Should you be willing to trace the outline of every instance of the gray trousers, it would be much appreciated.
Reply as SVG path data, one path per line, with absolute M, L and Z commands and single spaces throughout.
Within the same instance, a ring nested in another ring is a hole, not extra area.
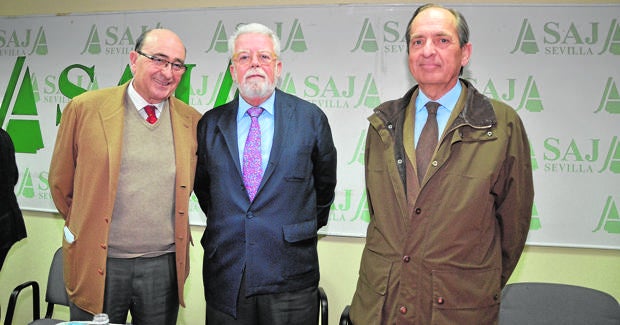
M 126 324 L 129 311 L 132 318 L 131 323 L 135 325 L 149 325 L 153 324 L 172 325 L 176 324 L 178 314 L 179 304 L 177 289 L 175 254 L 171 253 L 156 257 L 148 258 L 135 258 L 127 259 L 107 258 L 107 268 L 103 311 L 108 314 L 111 323 Z M 93 315 L 70 303 L 70 319 L 76 321 L 85 321 L 92 320 Z
M 258 295 L 247 297 L 245 295 L 245 273 L 242 278 L 241 287 L 237 304 L 237 318 L 210 307 L 207 301 L 206 314 L 206 325 L 317 325 L 319 317 L 318 288 L 312 287 L 293 292 Z

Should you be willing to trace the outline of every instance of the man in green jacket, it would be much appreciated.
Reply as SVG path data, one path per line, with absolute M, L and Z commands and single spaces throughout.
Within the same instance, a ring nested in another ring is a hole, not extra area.
M 468 82 L 459 78 L 472 53 L 468 27 L 463 15 L 454 10 L 431 4 L 418 7 L 409 23 L 406 35 L 409 69 L 418 84 L 407 92 L 404 97 L 381 104 L 369 118 L 365 157 L 368 204 L 371 217 L 360 267 L 358 285 L 350 308 L 350 318 L 355 324 L 497 324 L 501 291 L 514 269 L 524 247 L 530 223 L 534 192 L 528 139 L 519 116 L 508 105 L 485 97 Z

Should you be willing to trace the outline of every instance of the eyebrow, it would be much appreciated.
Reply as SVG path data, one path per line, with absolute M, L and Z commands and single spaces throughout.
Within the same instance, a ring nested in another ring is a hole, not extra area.
M 170 60 L 170 57 L 168 55 L 161 53 L 156 53 L 152 54 L 149 54 L 156 57 L 164 58 L 168 60 Z M 176 62 L 184 64 L 184 60 L 182 60 L 178 58 L 174 58 L 172 61 L 172 62 Z
M 433 37 L 437 37 L 446 36 L 450 37 L 454 36 L 450 33 L 442 31 L 441 31 L 434 33 L 430 36 Z M 422 34 L 418 33 L 415 33 L 411 35 L 411 39 L 417 38 L 421 38 L 423 37 Z

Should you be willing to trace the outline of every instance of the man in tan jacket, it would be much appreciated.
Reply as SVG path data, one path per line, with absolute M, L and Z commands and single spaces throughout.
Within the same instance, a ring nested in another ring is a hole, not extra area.
M 194 179 L 196 160 L 196 125 L 202 114 L 172 96 L 185 70 L 186 50 L 180 38 L 170 30 L 154 29 L 145 32 L 136 41 L 135 50 L 130 53 L 130 63 L 134 78 L 122 86 L 88 92 L 74 98 L 64 109 L 51 162 L 49 179 L 53 201 L 65 220 L 63 244 L 65 282 L 70 299 L 71 320 L 91 320 L 93 314 L 104 312 L 109 315 L 111 323 L 125 323 L 130 311 L 133 324 L 176 324 L 179 304 L 183 305 L 183 287 L 189 271 L 188 248 L 191 240 L 187 212 Z

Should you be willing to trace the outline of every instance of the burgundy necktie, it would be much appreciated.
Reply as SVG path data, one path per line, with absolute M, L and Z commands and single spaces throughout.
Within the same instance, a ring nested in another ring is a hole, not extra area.
M 156 115 L 155 112 L 156 107 L 152 105 L 148 105 L 144 107 L 144 109 L 147 114 L 147 116 L 146 121 L 151 124 L 155 124 L 157 121 L 158 120 Z
M 250 201 L 253 201 L 256 194 L 262 178 L 261 140 L 261 135 L 260 126 L 258 122 L 258 118 L 263 111 L 263 109 L 259 107 L 251 107 L 247 112 L 251 119 L 251 123 L 248 135 L 245 144 L 243 156 L 243 179 Z
M 428 112 L 427 120 L 421 132 L 416 149 L 416 160 L 419 184 L 421 185 L 429 164 L 438 142 L 438 126 L 436 117 L 439 103 L 435 102 L 429 102 L 425 105 Z

